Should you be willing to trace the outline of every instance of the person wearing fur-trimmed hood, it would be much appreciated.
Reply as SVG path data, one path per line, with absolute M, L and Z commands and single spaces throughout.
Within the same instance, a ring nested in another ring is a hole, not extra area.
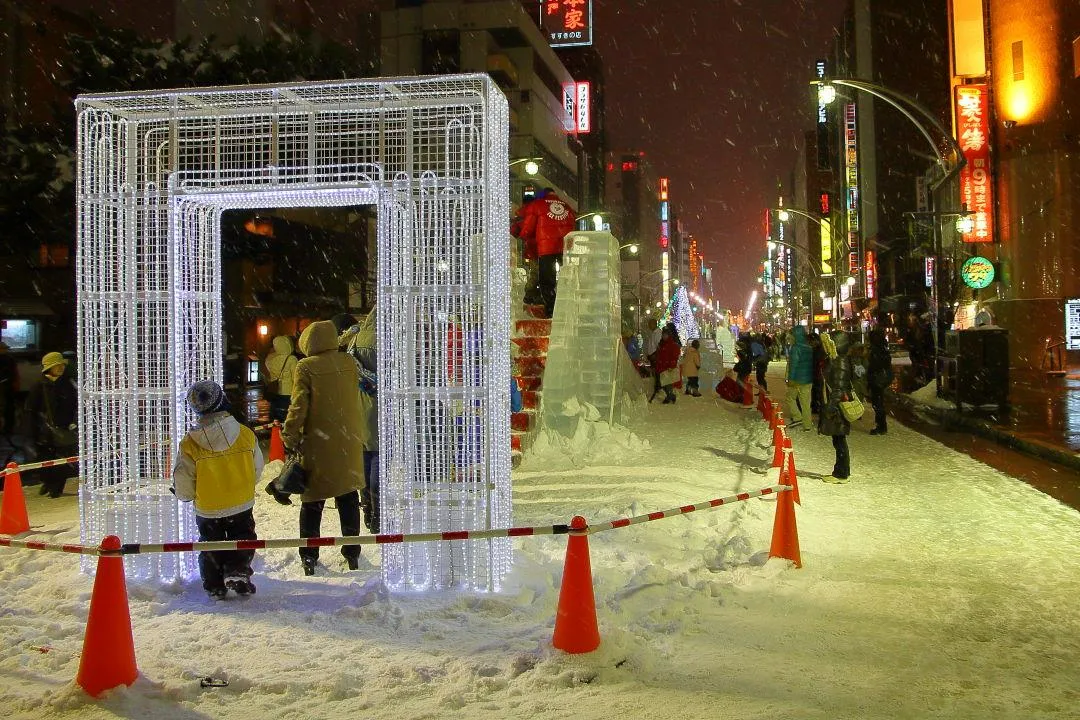
M 359 377 L 356 364 L 350 357 L 338 351 L 338 333 L 332 321 L 318 321 L 307 326 L 299 338 L 300 351 L 306 356 L 296 366 L 291 402 L 282 433 L 282 439 L 287 452 L 291 454 L 299 453 L 307 478 L 300 514 L 300 537 L 319 536 L 325 501 L 334 497 L 343 536 L 359 535 L 361 521 L 359 492 L 365 485 L 363 466 L 363 424 L 358 395 Z M 318 547 L 298 549 L 306 575 L 314 574 L 319 554 Z M 345 545 L 340 549 L 351 570 L 359 567 L 360 545 Z
M 825 399 L 819 419 L 818 431 L 822 435 L 831 436 L 835 454 L 835 461 L 832 473 L 822 479 L 826 482 L 836 484 L 849 483 L 850 469 L 850 457 L 847 438 L 851 428 L 850 423 L 843 415 L 839 403 L 843 400 L 850 400 L 852 396 L 852 369 L 850 360 L 847 355 L 851 343 L 846 333 L 840 331 L 827 335 L 822 335 L 822 344 L 827 357 L 827 365 L 825 373 Z

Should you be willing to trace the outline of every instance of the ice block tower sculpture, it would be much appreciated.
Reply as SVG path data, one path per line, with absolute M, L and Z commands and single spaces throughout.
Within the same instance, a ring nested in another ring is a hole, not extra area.
M 564 242 L 564 263 L 560 270 L 546 365 L 544 373 L 541 424 L 566 436 L 573 436 L 581 419 L 618 423 L 626 422 L 634 400 L 641 395 L 640 380 L 621 342 L 620 256 L 618 240 L 608 232 L 573 231 L 566 236 Z M 584 413 L 574 411 L 583 407 Z
M 200 378 L 223 380 L 221 214 L 227 209 L 373 205 L 377 210 L 381 470 L 384 531 L 402 533 L 494 528 L 510 524 L 509 350 L 508 109 L 505 97 L 486 75 L 447 76 L 175 90 L 80 96 L 75 103 L 78 117 L 77 200 L 79 214 L 77 267 L 82 539 L 90 544 L 115 533 L 125 542 L 170 542 L 193 537 L 192 511 L 169 494 L 171 467 L 179 440 L 194 419 L 185 404 L 185 388 Z M 398 546 L 383 555 L 384 580 L 394 589 L 445 587 L 497 589 L 511 562 L 508 539 Z M 130 574 L 172 580 L 193 572 L 190 555 L 138 555 L 126 564 Z

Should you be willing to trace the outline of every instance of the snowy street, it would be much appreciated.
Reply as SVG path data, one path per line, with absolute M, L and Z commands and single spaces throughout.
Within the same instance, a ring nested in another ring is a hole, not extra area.
M 336 548 L 323 548 L 318 576 L 305 579 L 295 551 L 269 551 L 256 556 L 255 597 L 214 603 L 194 580 L 181 588 L 128 584 L 140 680 L 93 702 L 74 685 L 92 581 L 78 572 L 78 558 L 61 554 L 0 549 L 0 704 L 12 718 L 396 718 L 792 718 L 1056 718 L 1072 716 L 1080 699 L 1074 672 L 1080 665 L 1080 557 L 1080 515 L 1024 484 L 895 423 L 885 437 L 869 437 L 866 417 L 851 434 L 852 483 L 834 487 L 818 480 L 832 468 L 832 444 L 814 432 L 792 431 L 803 505 L 796 510 L 804 569 L 767 559 L 776 499 L 760 499 L 595 535 L 589 538 L 602 646 L 596 653 L 569 657 L 550 646 L 566 540 L 562 536 L 515 539 L 515 567 L 504 593 L 494 596 L 387 596 L 379 589 L 378 551 L 365 548 L 360 572 L 348 573 Z M 515 525 L 563 523 L 576 513 L 596 522 L 766 487 L 770 432 L 758 414 L 722 402 L 707 390 L 701 399 L 679 395 L 676 405 L 655 405 L 629 435 L 595 424 L 569 449 L 540 441 L 514 475 Z M 78 541 L 78 503 L 70 494 L 55 501 L 27 492 L 33 538 Z M 296 512 L 260 493 L 256 513 L 260 537 L 295 537 Z M 336 513 L 326 513 L 323 534 L 337 534 Z M 228 687 L 200 688 L 204 676 L 227 680 Z

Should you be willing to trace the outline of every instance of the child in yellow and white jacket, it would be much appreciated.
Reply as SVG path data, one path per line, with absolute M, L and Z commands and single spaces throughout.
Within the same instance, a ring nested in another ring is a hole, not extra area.
M 199 415 L 199 425 L 188 432 L 182 441 L 173 472 L 173 489 L 178 499 L 193 502 L 201 541 L 256 540 L 253 509 L 256 482 L 262 470 L 263 458 L 253 432 L 231 416 L 227 399 L 220 385 L 211 380 L 196 382 L 188 391 L 188 403 Z M 255 593 L 255 586 L 251 583 L 253 550 L 200 552 L 199 567 L 204 588 L 212 599 L 223 599 L 230 588 L 240 595 Z

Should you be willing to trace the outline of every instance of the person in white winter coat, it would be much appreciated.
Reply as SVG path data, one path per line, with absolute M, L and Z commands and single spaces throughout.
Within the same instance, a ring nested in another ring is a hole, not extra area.
M 264 392 L 270 406 L 270 421 L 283 422 L 287 415 L 293 386 L 295 369 L 298 362 L 292 337 L 280 335 L 274 338 L 272 351 L 266 356 L 264 363 L 263 379 L 265 386 Z

